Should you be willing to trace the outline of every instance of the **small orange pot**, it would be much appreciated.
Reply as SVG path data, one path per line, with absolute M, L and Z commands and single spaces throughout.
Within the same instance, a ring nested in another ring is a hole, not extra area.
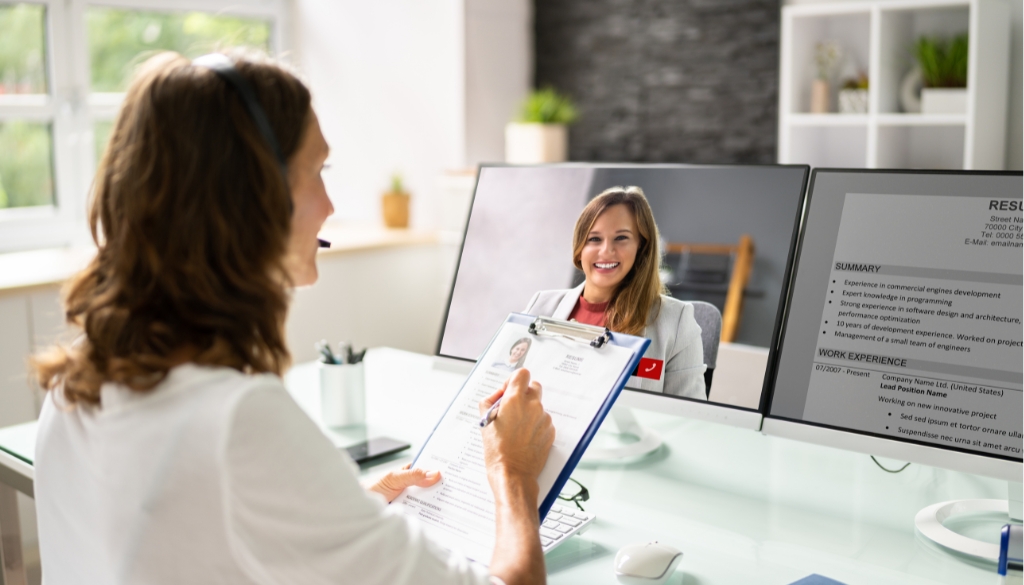
M 409 208 L 410 196 L 406 193 L 398 193 L 390 192 L 382 195 L 382 206 L 384 223 L 387 228 L 407 228 L 409 223 Z

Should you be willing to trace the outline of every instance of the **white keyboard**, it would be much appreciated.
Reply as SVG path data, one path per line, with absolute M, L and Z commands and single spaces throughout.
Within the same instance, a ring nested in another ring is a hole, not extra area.
M 573 506 L 553 504 L 540 528 L 540 535 L 543 552 L 548 553 L 571 536 L 582 533 L 595 518 L 594 514 L 581 511 Z

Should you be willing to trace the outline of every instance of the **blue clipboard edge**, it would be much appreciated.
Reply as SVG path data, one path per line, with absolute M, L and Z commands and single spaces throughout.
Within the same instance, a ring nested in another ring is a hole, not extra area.
M 650 339 L 611 332 L 611 344 L 629 348 L 633 351 L 633 356 L 608 396 L 577 445 L 562 471 L 556 479 L 549 493 L 540 504 L 539 513 L 542 522 L 564 487 L 609 412 L 651 343 Z
M 550 492 L 544 497 L 539 506 L 539 517 L 542 522 L 582 457 L 609 412 L 651 343 L 649 339 L 611 332 L 611 344 L 632 349 L 633 356 L 588 428 L 572 453 L 563 470 L 557 477 Z M 459 398 L 468 380 L 472 378 L 480 364 L 478 359 L 464 381 L 418 451 L 411 464 L 414 468 L 427 444 L 445 416 Z M 536 320 L 536 316 L 519 313 L 510 313 L 502 325 L 509 323 L 527 326 Z M 499 326 L 481 355 L 485 355 L 501 331 Z

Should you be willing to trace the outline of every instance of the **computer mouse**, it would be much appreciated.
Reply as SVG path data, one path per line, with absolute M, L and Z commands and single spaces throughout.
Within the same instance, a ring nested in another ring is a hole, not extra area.
M 650 543 L 629 545 L 622 547 L 617 553 L 614 564 L 616 576 L 620 583 L 627 585 L 661 585 L 667 582 L 682 559 L 683 553 L 676 548 L 655 541 Z

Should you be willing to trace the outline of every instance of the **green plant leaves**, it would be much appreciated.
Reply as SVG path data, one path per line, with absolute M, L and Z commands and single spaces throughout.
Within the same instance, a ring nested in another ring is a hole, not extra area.
M 532 91 L 522 105 L 518 121 L 524 123 L 559 124 L 571 124 L 577 119 L 578 113 L 575 106 L 569 97 L 558 93 L 552 87 Z
M 401 174 L 396 172 L 391 177 L 391 182 L 390 193 L 405 193 L 403 178 Z
M 968 35 L 959 35 L 948 41 L 938 38 L 920 37 L 914 47 L 915 56 L 921 68 L 925 87 L 938 88 L 961 88 L 967 86 L 968 52 Z

